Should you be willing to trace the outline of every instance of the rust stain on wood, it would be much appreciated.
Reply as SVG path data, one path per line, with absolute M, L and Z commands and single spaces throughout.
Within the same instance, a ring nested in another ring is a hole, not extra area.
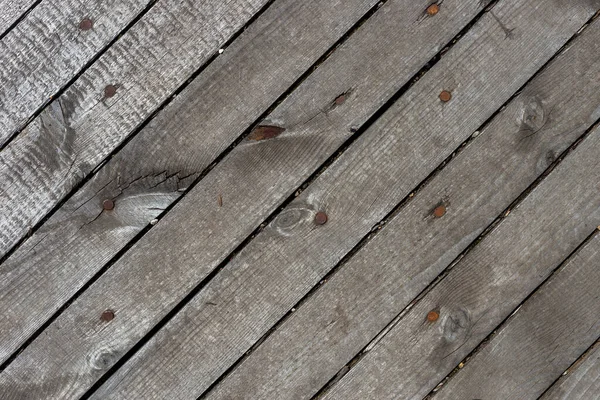
M 248 140 L 253 140 L 257 141 L 274 138 L 284 132 L 286 128 L 276 126 L 268 125 L 262 125 L 255 128 L 249 135 Z

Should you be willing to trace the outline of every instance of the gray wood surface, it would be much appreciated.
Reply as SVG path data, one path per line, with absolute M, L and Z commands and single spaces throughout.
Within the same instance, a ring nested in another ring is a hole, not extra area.
M 63 0 L 59 1 L 43 1 L 0 41 L 0 147 L 27 123 L 36 110 L 51 101 L 52 97 L 63 87 L 100 51 L 116 37 L 152 0 L 87 0 Z M 84 17 L 93 21 L 92 30 L 82 30 L 79 26 Z
M 596 234 L 594 238 L 572 257 L 564 266 L 533 294 L 504 326 L 500 328 L 495 336 L 467 362 L 465 366 L 437 392 L 433 399 L 470 399 L 474 398 L 506 400 L 537 399 L 600 335 L 600 301 L 598 293 L 598 283 L 600 279 L 600 235 Z
M 596 94 L 599 83 L 589 86 L 592 79 L 600 73 L 600 64 L 595 51 L 599 50 L 600 24 L 596 23 L 547 69 L 532 81 L 483 132 L 430 182 L 360 251 L 335 274 L 218 387 L 208 398 L 305 398 L 315 393 L 363 348 L 491 223 L 552 161 L 599 117 L 600 95 Z M 311 187 L 317 185 L 336 193 L 340 200 L 327 203 L 327 208 L 361 215 L 364 211 L 348 207 L 350 203 L 364 203 L 366 207 L 396 185 L 382 186 L 381 191 L 372 191 L 373 181 L 382 171 L 417 170 L 400 166 L 402 162 L 392 156 L 389 163 L 366 161 L 371 169 L 365 174 L 372 180 L 357 184 L 355 171 L 346 168 L 345 176 L 312 185 L 307 190 L 307 196 L 314 195 Z M 193 336 L 196 342 L 201 331 L 194 327 L 186 328 L 186 321 L 195 317 L 183 309 L 184 314 L 160 342 L 145 350 L 146 363 L 133 366 L 144 369 L 149 362 L 168 359 L 169 352 L 191 362 L 192 355 L 178 355 L 175 345 Z M 332 262 L 311 252 L 303 257 L 289 251 L 297 242 L 276 250 L 297 261 L 290 268 L 299 269 L 296 256 L 304 259 L 306 269 Z M 248 283 L 266 261 L 259 260 L 248 267 L 248 275 L 239 277 L 239 285 L 248 290 Z M 524 123 L 533 119 L 539 132 L 528 140 Z M 447 206 L 446 214 L 440 219 L 433 218 L 431 212 L 440 202 Z M 338 235 L 346 241 L 353 222 L 340 225 Z M 331 239 L 321 239 L 311 243 L 328 249 L 340 247 L 331 245 Z M 285 292 L 283 279 L 269 284 L 269 290 Z M 262 283 L 273 279 L 273 265 L 262 274 Z M 300 279 L 295 275 L 295 279 L 288 279 L 291 286 Z M 363 398 L 381 398 L 374 394 L 366 394 Z M 248 314 L 249 324 L 257 322 Z M 413 398 L 401 394 L 398 398 Z M 252 300 L 244 299 L 244 306 Z M 165 357 L 156 357 L 164 351 Z M 189 351 L 189 345 L 182 352 Z
M 13 24 L 34 4 L 36 0 L 0 0 L 0 36 L 6 33 Z
M 0 254 L 4 254 L 16 243 L 89 173 L 106 157 L 167 98 L 182 84 L 265 4 L 268 0 L 211 0 L 199 2 L 174 0 L 164 0 L 159 2 L 88 69 L 72 86 L 56 99 L 15 138 L 0 154 L 0 195 L 3 200 L 0 206 Z M 105 89 L 108 84 L 118 88 L 113 97 L 105 98 Z
M 416 3 L 390 3 L 390 8 L 384 7 L 370 20 L 271 115 L 266 123 L 283 125 L 288 129 L 276 139 L 261 141 L 249 141 L 240 146 L 187 196 L 130 251 L 102 278 L 67 310 L 73 315 L 61 317 L 35 342 L 48 349 L 42 341 L 52 338 L 79 341 L 81 345 L 53 346 L 46 367 L 40 364 L 41 353 L 30 347 L 0 377 L 2 387 L 12 387 L 15 393 L 26 392 L 43 394 L 62 390 L 56 382 L 69 380 L 64 391 L 83 391 L 158 321 L 187 292 L 220 262 L 327 157 L 348 137 L 352 126 L 363 123 L 430 58 L 482 9 L 478 4 L 447 1 L 446 11 L 434 21 L 426 20 L 416 24 L 428 2 Z M 34 362 L 36 371 L 47 369 L 48 375 L 36 382 L 28 383 L 15 377 L 21 372 L 29 376 L 29 361 Z M 396 34 L 408 39 L 398 43 L 394 52 L 381 52 L 381 38 Z M 115 320 L 109 325 L 98 325 L 99 312 L 108 307 L 116 310 Z M 77 335 L 78 327 L 73 325 L 71 340 L 63 323 L 74 318 L 88 327 L 84 336 Z M 352 87 L 352 94 L 347 102 L 326 114 L 321 111 L 331 107 L 333 100 Z M 217 367 L 221 371 L 237 358 L 238 351 Z M 198 384 L 209 384 L 221 373 L 216 371 Z M 426 96 L 435 105 L 437 94 Z M 222 207 L 218 207 L 217 198 L 221 194 L 223 201 Z M 52 379 L 51 374 L 60 374 L 60 378 Z M 12 385 L 13 378 L 19 380 L 20 384 Z M 298 123 L 311 119 L 302 126 Z
M 109 260 L 177 198 L 182 195 L 182 191 L 238 136 L 251 124 L 308 68 L 354 24 L 377 1 L 346 0 L 343 8 L 329 0 L 313 0 L 307 1 L 283 0 L 275 3 L 230 46 L 142 131 L 115 156 L 0 267 L 0 308 L 11 311 L 0 314 L 0 361 L 5 360 Z M 203 199 L 202 204 L 217 205 L 219 193 L 215 192 Z M 102 212 L 103 199 L 113 199 L 116 208 L 109 212 Z M 226 208 L 231 201 L 226 195 L 223 204 Z M 213 209 L 209 207 L 204 217 L 208 218 Z M 226 119 L 222 110 L 227 110 Z
M 415 135 L 436 130 L 443 116 L 428 121 L 420 116 L 411 117 L 396 114 L 367 132 L 369 139 L 361 140 L 350 149 L 351 156 L 344 156 L 316 183 L 294 203 L 236 259 L 163 331 L 110 380 L 107 386 L 115 385 L 116 389 L 103 389 L 98 394 L 98 399 L 112 394 L 117 398 L 124 397 L 144 388 L 150 393 L 158 388 L 187 387 L 206 376 L 209 368 L 240 356 L 317 281 L 392 206 L 427 173 L 426 166 L 435 165 L 437 154 L 432 156 L 417 146 L 411 148 L 403 143 L 420 142 L 410 132 L 416 121 L 424 120 L 420 129 L 415 128 Z M 436 86 L 456 60 L 468 56 L 476 57 L 489 51 L 489 47 L 475 45 L 469 41 L 448 53 L 449 59 L 424 76 L 417 86 L 406 95 L 412 100 L 400 101 L 394 111 L 404 110 L 409 103 L 412 110 L 429 110 L 438 104 Z M 257 384 L 246 381 L 240 385 L 241 390 L 227 394 L 235 398 L 246 396 L 250 398 L 278 398 L 292 392 L 302 397 L 319 388 L 318 383 L 310 382 L 307 387 L 286 375 L 272 385 L 260 385 L 264 392 L 254 391 L 263 375 L 260 369 L 274 372 L 269 366 L 271 359 L 243 376 Z M 476 128 L 482 116 L 476 114 L 471 127 L 463 125 L 460 115 L 448 118 L 447 126 L 456 127 L 442 134 L 467 137 Z M 501 95 L 478 102 L 476 98 L 463 106 L 470 111 L 473 104 L 483 104 L 474 113 L 488 113 L 503 101 Z M 483 80 L 493 87 L 503 74 L 491 74 L 487 80 L 459 69 L 454 73 L 466 82 Z M 396 134 L 400 137 L 388 156 L 375 154 L 387 135 Z M 315 229 L 311 221 L 315 211 L 325 209 L 331 218 L 325 227 Z M 168 371 L 185 369 L 190 372 L 190 365 L 196 365 L 197 370 L 174 383 Z M 502 33 L 501 29 L 494 31 L 487 22 L 469 40 L 487 40 L 480 37 L 480 32 Z M 402 150 L 424 155 L 416 160 L 406 160 L 398 156 Z M 415 174 L 400 181 L 394 171 L 411 170 Z M 489 57 L 511 52 L 508 46 Z M 310 367 L 321 371 L 318 362 Z M 392 117 L 402 122 L 388 123 Z M 294 378 L 301 373 L 292 368 L 284 371 L 295 370 Z M 478 53 L 470 53 L 471 48 L 478 48 Z M 581 121 L 577 121 L 577 127 L 581 133 Z M 317 377 L 327 380 L 327 375 Z M 203 360 L 202 366 L 195 360 Z
M 572 367 L 541 397 L 541 400 L 593 400 L 600 399 L 600 342 L 597 342 L 589 352 Z
M 521 303 L 574 250 L 600 225 L 600 189 L 597 184 L 600 174 L 600 161 L 597 156 L 600 145 L 600 128 L 596 128 L 587 138 L 488 235 L 463 258 L 444 278 L 401 318 L 385 336 L 325 395 L 323 399 L 416 398 L 425 396 Z M 439 313 L 439 319 L 432 323 L 426 319 L 432 309 Z

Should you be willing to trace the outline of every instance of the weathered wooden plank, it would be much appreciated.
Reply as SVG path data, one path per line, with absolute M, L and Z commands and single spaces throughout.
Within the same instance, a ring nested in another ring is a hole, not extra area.
M 387 333 L 323 398 L 327 399 L 402 398 L 424 397 L 439 382 L 525 299 L 574 250 L 596 229 L 600 222 L 600 189 L 597 184 L 600 174 L 598 151 L 600 147 L 600 128 L 596 128 L 540 185 L 470 252 Z M 437 313 L 430 318 L 431 311 Z
M 600 63 L 594 50 L 599 50 L 600 24 L 596 23 L 565 52 L 527 86 L 483 132 L 430 182 L 373 238 L 322 287 L 222 382 L 208 398 L 303 398 L 315 393 L 364 347 L 443 270 L 564 150 L 599 116 L 600 95 L 596 94 L 600 83 L 589 84 L 600 71 Z M 347 167 L 343 176 L 334 175 L 321 184 L 317 181 L 307 189 L 306 195 L 318 197 L 311 189 L 317 185 L 341 198 L 327 201 L 327 209 L 347 214 L 350 202 L 364 203 L 363 209 L 350 209 L 354 220 L 337 228 L 341 237 L 348 241 L 350 227 L 358 223 L 370 203 L 385 196 L 386 190 L 395 190 L 395 183 L 372 192 L 373 181 L 381 171 L 416 171 L 415 167 L 398 167 L 401 162 L 391 156 L 389 162 L 374 161 L 369 157 L 359 157 L 372 169 L 360 174 Z M 182 313 L 186 318 L 175 319 L 168 335 L 158 335 L 134 359 L 146 357 L 146 363 L 139 362 L 131 367 L 145 369 L 148 362 L 155 362 L 167 369 L 175 362 L 161 362 L 169 352 L 192 364 L 193 351 L 192 345 L 185 345 L 181 356 L 174 346 L 193 336 L 196 342 L 207 335 L 201 329 L 184 325 L 189 319 L 202 321 L 206 316 L 184 309 Z M 258 278 L 240 275 L 238 285 L 250 291 L 248 282 L 273 280 L 273 286 L 289 290 L 273 273 L 274 265 Z M 332 262 L 311 252 L 303 257 L 306 269 L 314 263 L 321 265 Z M 249 262 L 248 275 L 257 276 L 264 261 Z M 329 241 L 321 238 L 321 242 L 304 239 L 306 245 L 331 247 Z M 432 211 L 442 203 L 446 209 L 442 219 L 433 217 Z M 234 319 L 230 306 L 218 314 Z M 356 185 L 357 175 L 368 176 L 371 180 Z M 133 378 L 124 375 L 130 368 L 116 373 L 126 381 Z M 291 258 L 288 247 L 276 249 Z M 220 302 L 201 294 L 202 301 Z M 202 308 L 194 300 L 189 308 Z M 362 398 L 381 398 L 376 395 L 366 395 Z M 340 216 L 335 216 L 330 218 L 333 225 Z M 289 268 L 300 269 L 298 261 Z M 538 132 L 528 139 L 532 128 Z M 248 298 L 240 301 L 245 305 L 252 300 Z M 404 394 L 398 398 L 413 398 Z
M 597 234 L 555 274 L 535 292 L 486 345 L 475 354 L 457 374 L 453 377 L 432 397 L 437 400 L 446 399 L 496 398 L 501 399 L 536 399 L 600 336 L 600 302 L 597 284 L 600 280 L 600 235 Z
M 0 209 L 0 254 L 4 254 L 18 241 L 60 201 L 162 103 L 257 12 L 268 0 L 210 0 L 201 2 L 174 0 L 164 0 L 159 2 L 105 53 L 66 91 L 29 124 L 0 154 L 0 195 L 3 200 Z
M 401 99 L 394 111 L 400 113 L 409 108 L 407 113 L 393 116 L 399 122 L 391 123 L 386 118 L 348 151 L 353 155 L 344 155 L 293 203 L 235 259 L 160 333 L 97 393 L 97 399 L 109 396 L 125 397 L 148 387 L 148 393 L 158 392 L 167 395 L 169 386 L 199 388 L 194 382 L 213 372 L 216 365 L 226 366 L 242 354 L 258 339 L 372 227 L 397 201 L 427 173 L 427 162 L 435 165 L 438 147 L 422 151 L 421 141 L 413 136 L 436 131 L 444 117 L 428 111 L 437 105 L 437 92 L 435 88 L 447 73 L 448 66 L 467 55 L 476 58 L 482 53 L 487 54 L 495 43 L 483 47 L 481 32 L 503 33 L 499 26 L 495 32 L 488 20 L 449 53 L 450 59 L 443 58 L 407 95 L 407 100 Z M 273 385 L 265 384 L 264 392 L 254 392 L 256 385 L 246 380 L 240 386 L 244 389 L 228 394 L 233 398 L 280 398 L 292 393 L 299 397 L 307 396 L 319 388 L 318 379 L 328 379 L 328 375 L 310 377 L 307 384 L 288 376 L 276 381 L 273 374 L 254 372 L 242 375 L 254 382 L 267 374 Z M 476 98 L 462 105 L 469 111 L 476 104 L 486 105 L 475 113 L 472 127 L 465 126 L 459 115 L 451 117 L 446 114 L 448 130 L 442 135 L 468 135 L 481 121 L 478 112 L 487 113 L 507 98 L 501 95 L 478 102 Z M 488 79 L 479 78 L 478 73 L 467 74 L 464 69 L 457 69 L 454 76 L 461 77 L 461 82 L 482 81 L 494 87 L 496 80 L 505 81 L 502 74 L 491 74 Z M 326 226 L 315 228 L 312 222 L 315 211 L 326 210 L 330 218 Z M 399 138 L 397 143 L 384 147 L 391 152 L 384 156 L 377 150 L 385 138 L 384 134 Z M 546 145 L 564 149 L 576 136 L 571 136 Z M 169 371 L 178 371 L 187 370 L 185 379 L 178 379 L 175 386 Z M 403 151 L 423 155 L 415 160 L 397 156 Z M 393 171 L 412 170 L 411 177 L 398 179 Z M 415 110 L 426 110 L 430 119 L 410 115 Z M 259 368 L 273 372 L 269 365 L 276 358 L 270 358 Z M 492 51 L 491 57 L 502 58 L 506 49 Z M 579 134 L 584 129 L 582 121 L 575 118 Z M 378 183 L 379 174 L 389 174 Z M 532 164 L 540 160 L 532 154 Z M 294 377 L 301 372 L 291 367 L 294 372 Z M 412 148 L 404 143 L 416 143 Z M 425 146 L 433 141 L 427 140 Z
M 85 293 L 87 299 L 72 303 L 68 310 L 75 313 L 75 303 L 93 311 L 86 314 L 89 337 L 83 339 L 79 351 L 74 344 L 61 348 L 73 350 L 68 357 L 92 354 L 88 360 L 61 365 L 59 369 L 50 364 L 46 382 L 52 382 L 51 373 L 76 380 L 80 391 L 100 376 L 194 286 L 228 255 L 237 245 L 348 137 L 354 124 L 361 125 L 430 58 L 481 10 L 478 4 L 446 0 L 444 9 L 435 20 L 422 19 L 423 11 L 429 3 L 395 3 L 383 7 L 296 91 L 270 117 L 271 124 L 279 122 L 288 129 L 277 138 L 265 141 L 248 141 L 240 146 L 211 173 L 141 241 L 109 270 L 111 275 L 101 279 Z M 23 379 L 19 385 L 5 384 L 16 390 L 29 392 L 59 390 L 50 383 L 27 384 Z M 398 43 L 393 52 L 380 52 L 381 37 L 397 34 L 407 40 Z M 110 325 L 98 324 L 98 316 L 105 307 L 117 310 L 115 320 Z M 196 385 L 210 384 L 228 365 L 225 361 Z M 335 99 L 352 87 L 352 96 L 343 106 L 331 107 Z M 21 361 L 19 356 L 2 376 L 11 381 L 9 376 Z M 155 282 L 161 282 L 165 294 L 157 295 Z M 51 331 L 63 325 L 64 318 L 50 326 Z M 221 208 L 216 201 L 220 193 L 223 200 Z M 164 249 L 185 249 L 164 254 Z M 123 279 L 121 273 L 135 277 Z M 138 259 L 151 255 L 147 262 Z M 428 101 L 437 101 L 435 93 Z M 303 127 L 298 123 L 310 119 Z M 100 288 L 111 287 L 110 293 Z M 60 361 L 52 355 L 48 360 Z M 52 350 L 61 352 L 60 345 Z M 229 364 L 237 359 L 234 354 Z M 155 303 L 147 307 L 146 301 Z
M 0 10 L 2 10 L 0 13 L 0 36 L 6 33 L 9 28 L 32 6 L 33 6 L 36 0 L 0 0 Z
M 600 399 L 600 342 L 597 342 L 589 352 L 572 367 L 567 371 L 566 375 L 562 376 L 541 398 L 541 400 L 595 400 Z
M 115 156 L 0 268 L 0 307 L 11 311 L 0 315 L 0 360 L 5 360 L 137 234 L 183 193 L 181 189 L 187 187 L 209 164 L 280 96 L 377 1 L 346 0 L 341 10 L 337 2 L 326 0 L 297 1 L 281 0 L 274 4 L 259 18 L 143 130 Z M 111 199 L 116 207 L 109 212 L 102 213 L 103 199 Z M 217 204 L 218 193 L 202 201 Z M 416 59 L 411 68 L 417 68 L 417 62 L 426 62 Z M 231 201 L 225 197 L 225 207 Z
M 64 0 L 59 2 L 55 1 L 43 1 L 0 41 L 0 146 L 21 129 L 37 110 L 49 102 L 53 96 L 71 80 L 92 59 L 105 47 L 153 1 L 149 0 L 87 0 Z M 83 20 L 89 20 L 91 24 L 86 24 Z

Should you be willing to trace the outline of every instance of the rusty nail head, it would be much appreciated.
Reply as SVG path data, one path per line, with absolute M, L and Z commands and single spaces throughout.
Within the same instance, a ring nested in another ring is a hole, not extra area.
M 114 319 L 114 315 L 115 317 L 114 311 L 110 310 L 106 310 L 102 313 L 101 318 L 102 320 L 106 322 L 108 322 Z
M 439 5 L 435 3 L 432 3 L 426 10 L 427 14 L 431 16 L 436 15 L 439 11 Z
M 106 98 L 110 98 L 114 96 L 115 95 L 117 90 L 116 86 L 112 85 L 107 85 L 104 90 L 104 93 Z
M 317 212 L 315 216 L 314 220 L 317 225 L 323 225 L 327 222 L 328 218 L 327 214 L 324 212 Z
M 444 205 L 440 205 L 436 207 L 433 212 L 434 217 L 439 218 L 445 215 L 446 211 L 446 207 Z
M 429 322 L 433 322 L 437 321 L 439 317 L 439 313 L 435 311 L 430 311 L 427 315 L 427 319 Z
M 450 92 L 446 90 L 444 90 L 440 93 L 439 97 L 442 102 L 447 102 L 451 100 L 452 96 Z
M 92 29 L 93 25 L 93 21 L 89 18 L 84 18 L 81 22 L 80 21 L 79 28 L 84 31 L 88 31 L 88 30 Z
M 114 207 L 114 201 L 110 199 L 105 199 L 102 204 L 104 210 L 112 210 Z
M 335 104 L 339 106 L 340 105 L 342 105 L 345 101 L 346 99 L 345 94 L 343 94 L 339 96 L 335 99 Z

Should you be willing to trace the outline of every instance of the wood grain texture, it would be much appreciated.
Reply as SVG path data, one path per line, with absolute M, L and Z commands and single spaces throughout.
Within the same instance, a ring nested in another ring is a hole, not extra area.
M 0 195 L 3 200 L 0 210 L 0 254 L 4 254 L 16 243 L 89 173 L 104 159 L 166 99 L 182 84 L 265 4 L 268 0 L 211 0 L 199 2 L 175 0 L 164 0 L 159 2 L 105 53 L 62 95 L 51 103 L 0 154 Z M 113 97 L 105 98 L 106 85 L 114 85 L 118 89 Z
M 532 292 L 551 274 L 554 269 L 593 232 L 600 223 L 600 189 L 597 184 L 600 174 L 598 154 L 600 147 L 600 128 L 596 128 L 541 184 L 471 251 L 386 334 L 326 395 L 323 399 L 414 398 L 425 396 L 488 335 Z M 429 322 L 426 315 L 434 309 L 439 315 L 438 321 Z
M 125 398 L 140 390 L 177 396 L 178 392 L 168 392 L 174 388 L 200 388 L 197 382 L 214 373 L 217 365 L 228 366 L 255 342 L 313 285 L 392 207 L 440 161 L 439 147 L 429 145 L 442 135 L 465 138 L 509 96 L 509 86 L 503 94 L 483 89 L 475 93 L 489 93 L 491 97 L 461 100 L 459 108 L 469 110 L 480 105 L 467 126 L 460 115 L 430 113 L 431 109 L 439 106 L 438 89 L 456 60 L 491 53 L 490 57 L 500 58 L 515 51 L 514 44 L 506 44 L 506 48 L 496 49 L 497 42 L 481 45 L 489 40 L 482 32 L 504 39 L 503 31 L 486 20 L 472 36 L 468 35 L 435 66 L 393 109 L 393 113 L 378 123 L 347 151 L 352 155 L 345 154 L 242 251 L 164 330 L 159 333 L 97 393 L 97 398 Z M 291 368 L 284 371 L 294 371 L 293 377 L 286 375 L 271 386 L 259 379 L 264 374 L 258 370 L 272 371 L 269 359 L 258 368 L 243 376 L 239 389 L 225 394 L 233 398 L 277 398 L 289 396 L 306 397 L 319 388 L 319 379 L 327 381 L 327 375 L 303 382 L 298 369 Z M 505 74 L 487 74 L 487 70 L 471 73 L 458 67 L 453 73 L 464 87 L 470 82 L 483 82 L 491 88 L 505 80 Z M 329 216 L 328 224 L 317 228 L 312 221 L 316 211 L 325 210 Z M 530 67 L 523 58 L 514 69 L 524 71 Z M 533 53 L 549 56 L 552 50 L 536 48 Z M 399 179 L 396 171 L 411 170 L 411 175 Z M 528 78 L 522 75 L 517 82 L 512 82 L 514 90 Z M 403 152 L 420 155 L 412 159 L 399 156 Z M 414 136 L 427 132 L 428 140 L 422 141 Z M 554 142 L 558 149 L 569 144 L 569 138 L 565 143 Z M 239 178 L 239 183 L 233 186 L 248 191 Z M 582 121 L 573 122 L 581 134 Z M 451 143 L 444 150 L 448 154 L 456 143 Z M 436 134 L 441 124 L 449 128 Z M 269 183 L 279 186 L 279 182 L 270 179 Z M 391 145 L 380 145 L 386 138 Z M 389 149 L 389 153 L 382 154 L 381 148 Z M 169 371 L 187 371 L 183 375 Z M 286 132 L 276 140 L 286 137 Z M 533 162 L 540 161 L 532 155 Z
M 318 390 L 364 347 L 443 270 L 564 150 L 597 119 L 600 106 L 599 84 L 589 84 L 600 72 L 600 61 L 596 55 L 600 38 L 600 23 L 595 23 L 543 72 L 530 83 L 483 132 L 430 182 L 361 250 L 334 275 L 217 388 L 208 398 L 305 398 Z M 178 337 L 198 339 L 198 329 L 185 327 L 186 321 L 195 317 L 185 310 L 187 319 L 173 325 L 169 335 L 165 334 L 162 341 L 145 350 L 148 362 L 166 359 L 176 353 L 175 344 L 182 342 Z M 357 185 L 354 170 L 346 169 L 345 175 L 322 185 L 337 193 L 345 202 L 363 202 L 363 197 L 380 196 L 386 191 L 372 193 L 372 182 Z M 396 158 L 395 165 L 373 163 L 373 170 L 397 171 L 403 169 Z M 330 263 L 311 252 L 304 256 L 306 265 Z M 266 270 L 261 279 L 265 281 L 274 280 L 273 287 L 282 287 L 284 283 L 274 279 L 272 271 Z M 431 211 L 439 204 L 446 205 L 446 214 L 437 220 Z M 256 276 L 261 264 L 261 260 L 248 268 L 248 274 Z M 238 285 L 247 289 L 250 276 L 241 276 Z M 339 235 L 348 240 L 347 226 L 340 226 Z M 319 242 L 319 248 L 333 248 L 328 239 Z M 534 121 L 535 136 L 523 125 Z M 290 249 L 277 249 L 289 257 Z M 221 311 L 220 315 L 233 315 L 231 311 Z M 371 171 L 367 176 L 374 178 L 379 174 Z M 292 284 L 298 280 L 285 277 Z M 314 195 L 310 186 L 307 196 Z M 164 351 L 165 357 L 156 357 Z M 375 395 L 362 398 L 380 398 Z
M 568 146 L 589 124 L 589 119 L 600 102 L 599 96 L 595 107 L 587 106 L 578 111 L 588 99 L 585 95 L 566 101 L 564 94 L 572 87 L 582 89 L 588 81 L 575 84 L 575 79 L 564 80 L 572 71 L 569 60 L 558 63 L 528 86 L 522 95 L 511 103 L 508 107 L 474 143 L 453 161 L 389 223 L 387 227 L 356 255 L 304 306 L 298 310 L 227 380 L 212 398 L 236 397 L 248 389 L 244 377 L 253 376 L 254 382 L 247 398 L 281 395 L 286 388 L 291 394 L 300 387 L 316 391 L 359 351 L 484 229 L 549 163 L 546 154 L 551 151 L 559 152 Z M 520 115 L 535 97 L 540 103 L 538 111 L 557 105 L 565 108 L 535 141 L 523 143 L 520 122 L 528 115 Z M 348 172 L 334 184 L 329 182 L 343 197 L 356 201 L 371 194 L 371 182 L 362 187 L 353 183 L 355 174 Z M 442 220 L 433 219 L 432 210 L 441 202 L 448 208 Z M 576 71 L 586 71 L 596 60 L 592 55 L 581 59 Z M 404 170 L 396 165 L 373 165 L 374 170 Z M 600 69 L 597 65 L 588 76 L 593 76 Z M 588 49 L 582 48 L 576 53 L 585 55 Z M 367 175 L 373 177 L 378 175 L 374 172 Z M 598 88 L 590 88 L 589 94 Z
M 6 33 L 15 22 L 34 4 L 36 0 L 0 0 L 0 36 Z
M 274 140 L 248 141 L 239 146 L 202 181 L 102 278 L 67 310 L 71 315 L 58 318 L 36 341 L 44 350 L 26 350 L 0 377 L 0 388 L 10 387 L 16 393 L 26 392 L 35 394 L 74 392 L 81 393 L 104 372 L 218 264 L 349 136 L 353 125 L 363 123 L 446 43 L 482 9 L 476 4 L 447 0 L 446 12 L 435 21 L 426 20 L 415 25 L 429 2 L 395 2 L 383 7 L 322 65 L 265 121 L 265 125 L 277 124 L 288 128 Z M 208 385 L 237 358 L 237 349 L 196 385 Z M 408 39 L 397 44 L 394 52 L 380 52 L 381 37 L 395 34 Z M 47 371 L 46 377 L 33 382 L 17 378 L 22 373 L 28 376 L 30 367 Z M 326 113 L 334 100 L 350 87 L 354 88 L 350 100 Z M 99 324 L 99 315 L 106 307 L 116 310 L 116 318 L 108 325 Z M 58 344 L 50 349 L 42 342 L 51 338 L 72 342 L 67 347 Z M 77 324 L 66 330 L 64 323 L 76 319 Z M 222 208 L 216 203 L 219 193 L 223 200 Z
M 87 0 L 64 0 L 59 2 L 55 1 L 43 1 L 0 41 L 0 146 L 21 129 L 39 108 L 50 102 L 53 96 L 62 88 L 99 52 L 112 40 L 149 4 L 152 0 Z M 79 26 L 84 17 L 94 22 L 91 30 L 82 30 Z
M 600 303 L 597 284 L 600 280 L 600 235 L 597 235 L 579 251 L 546 283 L 538 289 L 484 347 L 469 360 L 466 365 L 437 392 L 433 399 L 468 399 L 473 398 L 506 400 L 517 399 L 537 399 L 600 335 Z
M 595 400 L 600 399 L 600 342 L 597 342 L 589 352 L 572 367 L 567 372 L 567 374 L 562 376 L 541 398 L 541 400 Z
M 183 190 L 233 141 L 269 107 L 308 68 L 354 24 L 377 1 L 346 0 L 341 8 L 339 2 L 328 0 L 313 0 L 307 1 L 283 0 L 275 3 L 166 108 L 116 155 L 18 250 L 0 268 L 0 308 L 11 311 L 0 315 L 0 361 L 6 359 L 119 251 L 169 205 L 183 194 Z M 112 211 L 102 212 L 103 199 L 111 199 L 116 206 Z M 215 192 L 201 202 L 217 204 L 219 193 Z M 225 206 L 232 201 L 226 195 Z

